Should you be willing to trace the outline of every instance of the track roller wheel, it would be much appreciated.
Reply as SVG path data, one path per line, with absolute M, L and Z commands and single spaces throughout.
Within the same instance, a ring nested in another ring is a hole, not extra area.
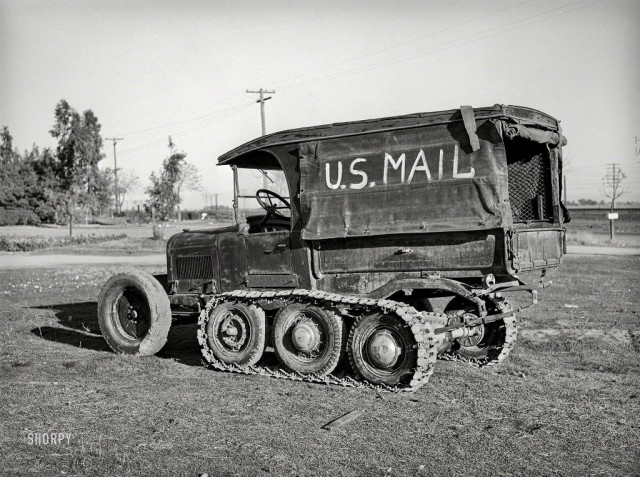
M 416 367 L 418 356 L 416 343 L 410 327 L 397 316 L 375 312 L 359 318 L 351 329 L 348 341 L 348 351 L 350 362 L 354 370 L 370 383 L 394 386 L 410 378 L 413 374 Z
M 276 315 L 273 326 L 273 342 L 277 357 L 283 366 L 291 371 L 303 374 L 315 374 L 319 376 L 324 376 L 332 372 L 336 367 L 344 353 L 345 344 L 345 332 L 344 323 L 340 315 L 330 310 L 309 304 L 297 303 L 292 303 L 283 307 Z
M 257 363 L 262 356 L 265 347 L 266 323 L 264 311 L 255 305 L 249 305 L 236 301 L 222 302 L 211 311 L 206 327 L 206 343 L 215 357 L 226 364 L 233 364 L 249 366 Z
M 487 364 L 491 362 L 495 362 L 499 357 L 505 345 L 507 332 L 504 320 L 499 320 L 488 324 L 477 326 L 477 334 L 472 336 L 455 340 L 451 345 L 450 352 L 465 359 L 471 360 L 479 364 Z M 449 318 L 449 325 L 453 325 L 461 323 L 466 315 L 472 318 L 477 318 L 477 308 L 475 304 L 460 297 L 455 297 L 451 301 L 445 308 L 445 312 Z M 492 304 L 488 301 L 488 305 Z

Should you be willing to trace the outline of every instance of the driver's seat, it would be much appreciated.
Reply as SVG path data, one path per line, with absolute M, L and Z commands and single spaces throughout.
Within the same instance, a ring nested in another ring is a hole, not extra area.
M 291 224 L 290 218 L 276 217 L 271 216 L 265 222 L 264 215 L 254 215 L 246 217 L 246 220 L 249 226 L 248 234 L 261 233 L 265 233 L 279 231 L 286 231 L 290 230 Z

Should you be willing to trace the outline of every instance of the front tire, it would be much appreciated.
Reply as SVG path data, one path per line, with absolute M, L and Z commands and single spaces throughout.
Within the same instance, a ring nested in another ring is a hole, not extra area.
M 261 359 L 265 348 L 266 328 L 266 321 L 264 311 L 255 305 L 249 305 L 234 301 L 222 302 L 212 310 L 206 325 L 207 345 L 217 359 L 227 364 L 236 364 L 242 366 L 253 366 Z
M 166 343 L 168 334 L 171 324 L 171 312 L 169 300 L 163 287 L 154 277 L 147 273 L 132 269 L 114 275 L 106 282 L 101 291 L 98 303 L 98 323 L 105 341 L 116 353 L 131 354 L 142 356 L 155 355 Z

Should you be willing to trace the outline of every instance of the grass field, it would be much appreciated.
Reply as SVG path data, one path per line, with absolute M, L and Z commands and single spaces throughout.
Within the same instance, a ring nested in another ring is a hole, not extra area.
M 199 221 L 186 221 L 180 224 L 172 223 L 158 228 L 165 240 L 152 240 L 152 225 L 138 225 L 104 226 L 95 225 L 74 227 L 74 236 L 88 236 L 93 235 L 98 236 L 126 234 L 127 238 L 91 244 L 59 247 L 40 250 L 31 253 L 40 255 L 45 254 L 76 254 L 93 255 L 97 254 L 122 256 L 123 255 L 141 255 L 155 253 L 164 253 L 166 248 L 166 240 L 175 234 L 181 232 L 186 228 L 196 229 L 203 228 L 214 228 L 229 225 L 225 223 L 215 223 Z M 23 237 L 47 236 L 64 237 L 68 235 L 68 228 L 59 226 L 45 226 L 41 227 L 29 226 L 6 226 L 0 228 L 0 236 Z
M 151 225 L 131 225 L 113 226 L 102 226 L 98 225 L 80 226 L 82 225 L 74 226 L 73 235 L 115 235 L 123 233 L 135 238 L 150 238 L 152 235 L 152 229 Z M 2 226 L 0 229 L 0 235 L 38 236 L 42 235 L 51 236 L 67 236 L 69 231 L 67 226 Z M 176 233 L 182 231 L 183 227 L 189 227 L 186 222 L 180 225 L 173 224 L 159 228 L 163 235 L 167 238 Z
M 78 267 L 1 271 L 0 364 L 0 475 L 193 475 L 206 471 L 211 475 L 542 475 L 640 475 L 640 353 L 630 340 L 605 340 L 588 331 L 640 331 L 640 258 L 567 257 L 551 288 L 541 294 L 541 304 L 520 314 L 522 337 L 508 361 L 496 368 L 476 369 L 459 362 L 439 361 L 431 381 L 415 395 L 379 395 L 374 392 L 216 372 L 201 367 L 193 324 L 172 329 L 167 346 L 154 358 L 137 358 L 112 354 L 98 333 L 94 306 L 101 285 L 115 269 L 107 267 Z M 322 430 L 324 424 L 356 408 L 365 411 L 360 418 L 335 431 Z M 30 445 L 29 433 L 68 433 L 62 444 Z M 544 328 L 568 333 L 552 340 L 526 337 Z
M 194 229 L 213 228 L 229 225 L 228 223 L 215 223 L 200 221 L 185 221 L 180 224 L 171 223 L 159 228 L 165 240 L 152 240 L 152 230 L 150 225 L 91 226 L 78 226 L 74 228 L 74 235 L 109 235 L 126 234 L 128 238 L 87 245 L 60 247 L 30 252 L 36 254 L 84 254 L 123 255 L 141 255 L 153 253 L 164 253 L 167 239 L 186 228 Z M 613 241 L 609 240 L 608 229 L 608 221 L 576 218 L 567 227 L 567 240 L 570 245 L 581 245 L 627 247 L 640 247 L 640 222 L 632 218 L 621 222 L 618 228 L 619 233 Z M 19 236 L 23 237 L 38 236 L 58 236 L 65 237 L 68 233 L 68 228 L 60 226 L 8 226 L 0 227 L 0 236 Z
M 616 221 L 615 229 L 616 233 L 614 240 L 610 240 L 609 233 L 609 221 L 601 219 L 599 220 L 574 217 L 570 223 L 566 224 L 567 230 L 567 238 L 569 244 L 587 245 L 606 245 L 628 247 L 640 247 L 640 222 L 634 216 L 624 220 Z

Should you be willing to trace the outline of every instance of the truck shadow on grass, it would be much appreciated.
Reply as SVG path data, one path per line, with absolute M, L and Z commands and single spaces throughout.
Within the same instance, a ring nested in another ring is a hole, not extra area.
M 58 322 L 62 326 L 40 326 L 32 329 L 31 333 L 39 338 L 80 348 L 103 352 L 113 352 L 101 335 L 97 320 L 97 301 L 60 304 L 41 306 L 33 308 L 53 311 Z M 166 345 L 156 356 L 165 359 L 171 359 L 182 364 L 192 366 L 201 366 L 201 356 L 196 338 L 197 324 L 190 323 L 171 327 Z

